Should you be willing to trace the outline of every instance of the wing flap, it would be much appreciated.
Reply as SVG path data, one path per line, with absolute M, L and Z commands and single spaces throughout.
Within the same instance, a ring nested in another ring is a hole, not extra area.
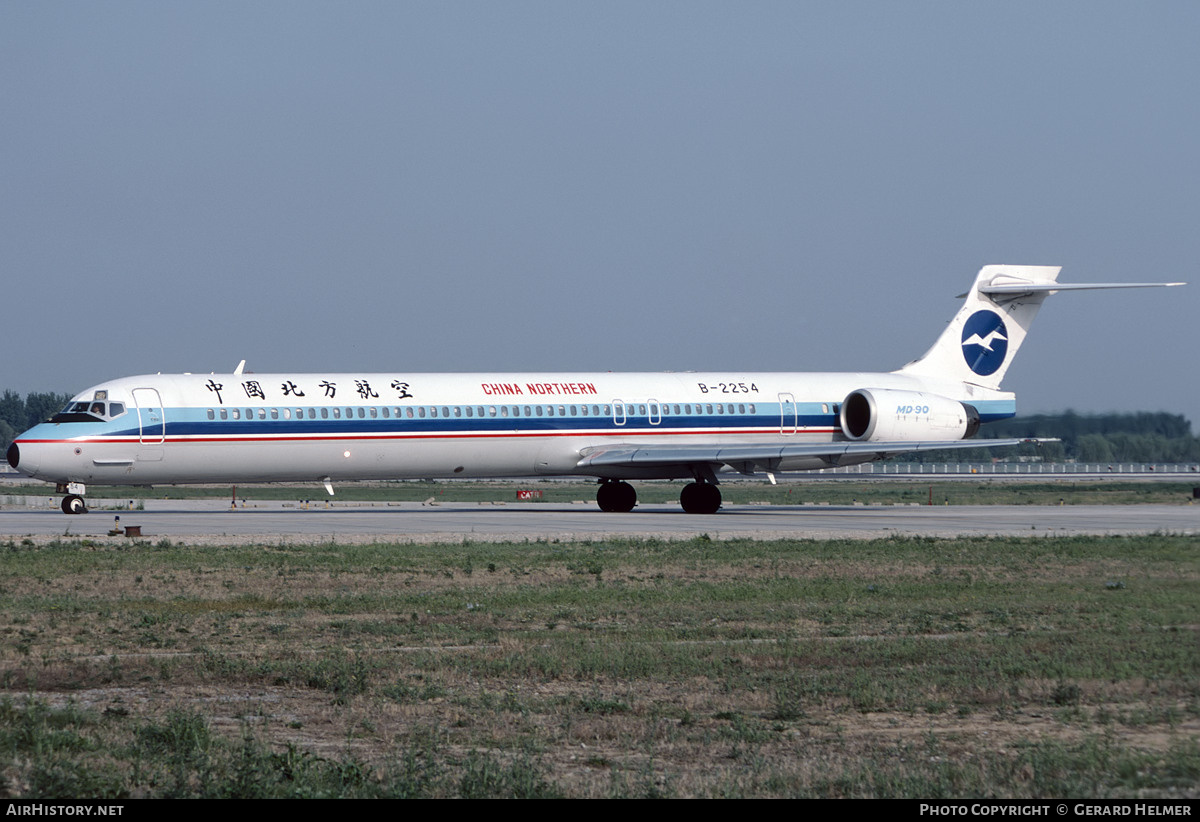
M 794 444 L 754 444 L 662 446 L 639 446 L 627 444 L 597 447 L 583 456 L 577 465 L 582 469 L 608 467 L 638 467 L 694 465 L 729 465 L 744 473 L 746 468 L 753 466 L 766 471 L 776 470 L 787 461 L 808 458 L 823 458 L 835 466 L 839 458 L 848 457 L 881 459 L 898 454 L 924 451 L 1000 447 L 1007 447 L 1019 444 L 1052 441 L 1045 439 L 1013 439 L 907 442 L 837 442 Z

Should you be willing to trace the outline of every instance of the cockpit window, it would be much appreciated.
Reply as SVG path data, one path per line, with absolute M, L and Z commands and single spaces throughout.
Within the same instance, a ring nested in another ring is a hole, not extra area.
M 115 402 L 108 403 L 98 400 L 91 401 L 71 401 L 58 413 L 51 417 L 49 421 L 53 423 L 88 422 L 97 422 L 120 416 L 125 413 L 125 403 Z
M 68 403 L 60 412 L 51 417 L 49 421 L 53 423 L 88 422 L 104 421 L 104 403 L 100 402 L 92 403 L 85 401 Z M 99 410 L 93 410 L 94 406 Z

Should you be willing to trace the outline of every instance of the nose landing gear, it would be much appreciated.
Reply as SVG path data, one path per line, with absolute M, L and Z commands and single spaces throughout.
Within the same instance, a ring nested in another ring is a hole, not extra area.
M 85 503 L 83 496 L 72 494 L 62 498 L 61 507 L 64 513 L 69 514 L 82 514 L 88 512 Z
M 82 514 L 87 512 L 84 496 L 87 487 L 82 483 L 74 482 L 68 483 L 56 483 L 56 492 L 68 494 L 62 500 L 61 505 L 62 511 L 67 514 Z

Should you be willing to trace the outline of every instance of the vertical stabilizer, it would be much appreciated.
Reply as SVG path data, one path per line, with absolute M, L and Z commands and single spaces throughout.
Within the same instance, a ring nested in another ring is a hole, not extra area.
M 981 269 L 962 307 L 936 342 L 923 356 L 900 369 L 898 373 L 969 383 L 997 390 L 1045 298 L 1053 292 L 1061 266 L 1041 266 L 988 265 Z

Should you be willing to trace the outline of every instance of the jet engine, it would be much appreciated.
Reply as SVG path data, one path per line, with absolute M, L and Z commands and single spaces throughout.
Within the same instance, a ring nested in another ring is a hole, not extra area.
M 972 437 L 980 428 L 979 412 L 971 405 L 937 395 L 913 391 L 869 388 L 856 390 L 847 395 L 840 408 L 840 425 L 845 436 L 852 441 L 929 441 L 966 439 Z

